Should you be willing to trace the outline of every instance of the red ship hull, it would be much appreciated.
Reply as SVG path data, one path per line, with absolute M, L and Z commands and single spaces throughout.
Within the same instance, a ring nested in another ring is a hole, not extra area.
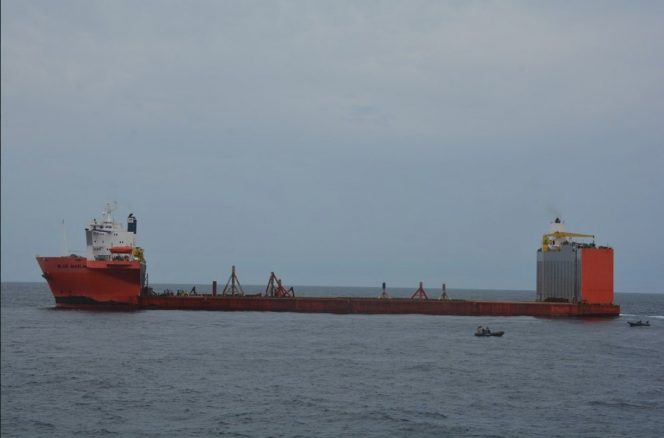
M 190 296 L 142 295 L 145 265 L 137 261 L 93 261 L 80 257 L 70 256 L 66 257 L 37 257 L 38 262 L 54 296 L 57 307 L 67 308 L 192 310 L 297 312 L 302 313 L 369 314 L 411 314 L 479 316 L 589 317 L 613 317 L 619 315 L 620 306 L 612 304 L 581 304 L 550 302 L 513 302 L 458 300 L 434 300 L 393 298 L 389 299 L 344 297 L 283 297 L 202 295 Z
M 42 272 L 42 276 L 46 279 L 55 299 L 56 307 L 67 307 L 82 308 L 92 306 L 96 308 L 104 306 L 116 307 L 137 306 L 142 287 L 145 269 L 145 265 L 138 261 L 128 261 L 120 260 L 114 261 L 88 260 L 82 257 L 72 256 L 64 257 L 36 257 Z
M 524 316 L 547 317 L 614 317 L 619 315 L 620 307 L 614 304 L 584 304 L 562 303 L 484 301 L 460 300 L 426 300 L 393 298 L 389 299 L 346 297 L 293 297 L 277 298 L 254 296 L 217 296 L 206 295 L 185 297 L 173 296 L 142 296 L 139 301 L 139 307 L 145 309 L 213 310 L 222 311 L 258 311 L 349 314 L 414 314 L 476 316 Z

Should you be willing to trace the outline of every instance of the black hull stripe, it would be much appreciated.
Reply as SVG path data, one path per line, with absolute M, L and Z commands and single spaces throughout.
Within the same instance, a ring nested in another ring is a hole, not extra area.
M 98 309 L 121 310 L 128 310 L 137 309 L 139 306 L 125 303 L 119 303 L 111 301 L 105 302 L 97 301 L 85 296 L 68 296 L 66 297 L 55 297 L 57 307 L 64 308 Z

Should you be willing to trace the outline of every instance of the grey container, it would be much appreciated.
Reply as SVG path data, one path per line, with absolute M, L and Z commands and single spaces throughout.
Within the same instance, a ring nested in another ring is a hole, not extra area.
M 582 251 L 574 244 L 562 244 L 559 250 L 551 250 L 544 252 L 539 248 L 537 255 L 537 300 L 542 301 L 551 300 L 575 303 L 580 301 L 581 291 L 581 285 Z

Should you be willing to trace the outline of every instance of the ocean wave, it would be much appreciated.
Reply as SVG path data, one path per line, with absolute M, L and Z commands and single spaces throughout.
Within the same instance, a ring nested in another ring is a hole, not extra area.
M 619 316 L 622 317 L 638 317 L 643 318 L 643 317 L 647 318 L 658 319 L 664 319 L 664 315 L 650 315 L 636 314 L 620 313 Z
M 613 408 L 632 408 L 651 409 L 657 407 L 657 403 L 653 402 L 643 402 L 639 403 L 631 402 L 625 400 L 619 399 L 612 399 L 610 400 L 593 400 L 588 402 L 589 405 L 594 406 L 603 406 Z

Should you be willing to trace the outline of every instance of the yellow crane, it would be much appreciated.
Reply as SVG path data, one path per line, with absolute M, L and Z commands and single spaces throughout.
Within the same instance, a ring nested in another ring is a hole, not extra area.
M 545 252 L 549 250 L 549 244 L 552 239 L 556 240 L 562 238 L 572 237 L 591 238 L 595 239 L 595 236 L 590 234 L 577 233 L 561 231 L 556 231 L 543 235 L 542 246 L 542 251 Z
M 144 256 L 144 252 L 142 248 L 140 247 L 134 247 L 132 251 L 132 255 L 136 258 L 141 262 L 145 262 Z

